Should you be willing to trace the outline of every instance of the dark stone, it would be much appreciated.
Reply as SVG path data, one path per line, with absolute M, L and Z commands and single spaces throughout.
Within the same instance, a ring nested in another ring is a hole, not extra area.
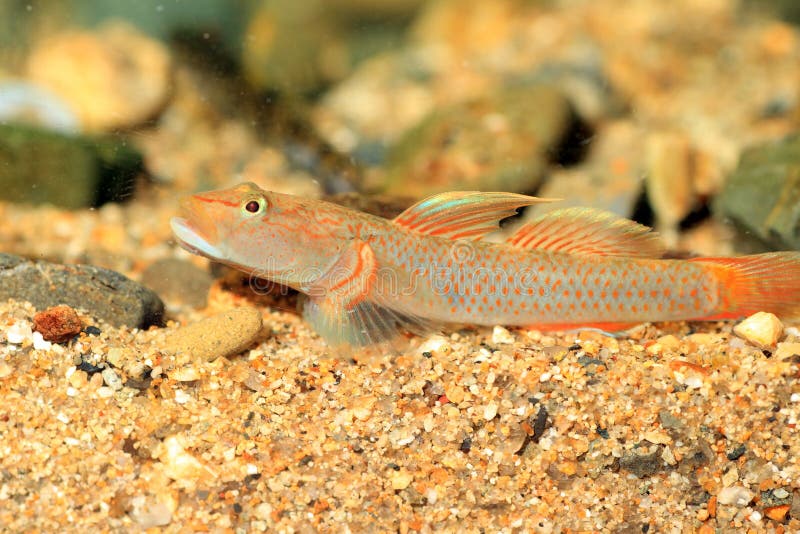
M 736 446 L 728 450 L 726 454 L 727 460 L 734 461 L 740 458 L 747 450 L 745 445 L 741 444 L 737 444 Z
M 530 423 L 533 429 L 533 433 L 531 438 L 534 443 L 538 443 L 544 432 L 547 427 L 548 421 L 548 412 L 545 406 L 542 403 L 537 414 Z
M 651 449 L 646 449 L 651 452 L 640 451 L 642 449 L 635 449 L 620 457 L 620 468 L 630 472 L 640 478 L 654 475 L 662 469 L 663 463 L 661 456 L 662 452 L 661 447 L 656 446 Z
M 6 254 L 0 254 L 0 299 L 12 299 L 26 301 L 41 309 L 62 304 L 84 310 L 94 317 L 104 320 L 113 325 L 143 328 L 162 324 L 164 308 L 163 303 L 154 292 L 114 271 L 88 265 L 66 265 L 28 261 L 22 258 Z
M 736 170 L 726 181 L 725 186 L 713 204 L 714 211 L 719 217 L 730 219 L 742 232 L 742 237 L 753 236 L 759 241 L 755 243 L 752 238 L 745 245 L 748 251 L 766 248 L 789 249 L 800 249 L 800 133 L 777 142 L 754 147 L 744 152 Z
M 214 278 L 206 271 L 185 260 L 169 258 L 155 262 L 146 268 L 142 274 L 141 282 L 154 291 L 167 301 L 174 301 L 185 304 L 194 308 L 202 308 L 206 306 L 208 293 Z
M 0 198 L 13 202 L 37 204 L 48 203 L 71 209 L 101 205 L 106 202 L 123 200 L 133 191 L 135 177 L 143 171 L 143 159 L 140 153 L 123 141 L 113 138 L 94 138 L 67 135 L 31 126 L 0 124 Z

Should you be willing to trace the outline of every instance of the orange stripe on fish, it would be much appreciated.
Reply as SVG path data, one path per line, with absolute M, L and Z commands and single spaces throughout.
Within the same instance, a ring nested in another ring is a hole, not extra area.
M 391 340 L 401 330 L 425 332 L 445 323 L 501 324 L 553 329 L 588 327 L 617 330 L 647 321 L 734 319 L 763 309 L 790 320 L 800 317 L 800 252 L 780 252 L 734 258 L 663 259 L 663 245 L 649 228 L 600 210 L 572 208 L 553 211 L 521 227 L 504 243 L 492 243 L 481 240 L 517 209 L 547 200 L 510 193 L 450 192 L 423 199 L 391 221 L 325 202 L 264 191 L 249 183 L 234 188 L 202 194 L 183 203 L 183 215 L 171 221 L 177 240 L 189 250 L 297 289 L 309 296 L 303 315 L 330 344 L 367 345 Z

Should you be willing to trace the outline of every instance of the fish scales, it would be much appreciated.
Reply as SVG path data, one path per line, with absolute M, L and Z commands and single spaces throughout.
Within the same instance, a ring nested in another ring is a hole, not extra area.
M 554 253 L 511 249 L 497 244 L 477 242 L 456 246 L 439 238 L 411 236 L 389 240 L 393 244 L 382 251 L 379 240 L 375 250 L 380 264 L 389 267 L 383 269 L 377 291 L 383 291 L 395 300 L 397 307 L 406 311 L 425 309 L 426 315 L 436 320 L 487 325 L 499 324 L 527 326 L 546 324 L 556 317 L 566 323 L 638 322 L 644 313 L 653 321 L 675 320 L 689 313 L 701 316 L 711 313 L 716 308 L 718 291 L 714 279 L 706 274 L 702 265 L 672 260 L 635 260 L 615 258 L 583 258 Z

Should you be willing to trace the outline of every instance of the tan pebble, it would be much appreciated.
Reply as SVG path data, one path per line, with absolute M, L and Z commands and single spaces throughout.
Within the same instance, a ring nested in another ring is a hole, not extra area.
M 8 377 L 13 371 L 13 367 L 8 364 L 5 362 L 0 362 L 0 379 Z
M 456 385 L 445 386 L 445 395 L 449 401 L 455 404 L 459 404 L 465 399 L 465 394 L 464 390 L 460 387 Z
M 181 482 L 185 486 L 192 487 L 196 482 L 205 480 L 210 476 L 215 476 L 214 472 L 191 454 L 185 450 L 178 436 L 172 435 L 165 438 L 156 451 L 156 456 L 162 464 L 164 469 L 164 474 L 171 479 Z
M 646 352 L 652 355 L 658 355 L 662 353 L 664 346 L 657 342 L 655 342 L 646 347 Z
M 671 437 L 667 434 L 663 432 L 655 431 L 650 431 L 645 433 L 644 439 L 654 444 L 670 444 L 672 441 Z
M 375 398 L 371 396 L 360 396 L 355 399 L 351 409 L 354 417 L 361 421 L 366 421 L 372 413 L 373 407 L 376 402 Z
M 697 520 L 701 521 L 705 521 L 709 518 L 709 514 L 707 509 L 699 509 L 696 516 Z
M 390 479 L 393 490 L 402 490 L 406 488 L 410 485 L 413 480 L 413 475 L 406 470 L 402 469 L 398 471 L 392 471 L 390 475 Z
M 126 351 L 122 348 L 117 347 L 113 347 L 108 350 L 106 357 L 106 361 L 116 368 L 122 368 L 124 363 L 126 359 Z
M 780 360 L 789 359 L 794 357 L 800 355 L 800 342 L 781 342 L 783 343 L 778 343 L 776 351 L 774 353 L 774 357 Z
M 673 466 L 677 464 L 677 461 L 670 447 L 666 446 L 663 451 L 661 455 L 662 460 L 668 465 Z
M 783 331 L 783 325 L 776 315 L 766 312 L 757 312 L 741 322 L 734 327 L 734 333 L 752 344 L 765 349 L 774 347 L 782 335 Z
M 175 369 L 168 373 L 169 378 L 176 381 L 181 382 L 190 382 L 195 381 L 200 379 L 200 374 L 198 370 L 194 367 L 188 366 L 190 367 L 182 367 Z
M 68 380 L 71 386 L 78 389 L 85 387 L 88 382 L 88 375 L 83 371 L 77 370 L 70 376 Z
M 231 356 L 240 352 L 252 344 L 262 329 L 262 318 L 260 312 L 254 307 L 238 307 L 178 329 L 167 336 L 164 347 L 166 352 L 191 355 L 193 358 L 211 361 L 219 357 Z
M 670 335 L 661 336 L 655 341 L 659 344 L 666 350 L 677 350 L 680 346 L 680 340 L 675 336 L 670 334 Z

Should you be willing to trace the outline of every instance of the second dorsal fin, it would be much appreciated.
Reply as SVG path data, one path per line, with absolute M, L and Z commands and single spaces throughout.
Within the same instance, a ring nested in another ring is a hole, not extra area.
M 657 234 L 647 227 L 609 212 L 590 208 L 566 208 L 547 213 L 521 227 L 506 242 L 514 247 L 562 253 L 647 258 L 658 258 L 663 256 L 665 250 Z
M 396 217 L 392 222 L 406 229 L 422 234 L 458 239 L 476 240 L 499 228 L 499 221 L 514 214 L 518 208 L 541 202 L 548 202 L 552 200 L 511 193 L 491 192 L 476 192 L 453 192 L 441 193 L 427 198 L 415 204 Z

